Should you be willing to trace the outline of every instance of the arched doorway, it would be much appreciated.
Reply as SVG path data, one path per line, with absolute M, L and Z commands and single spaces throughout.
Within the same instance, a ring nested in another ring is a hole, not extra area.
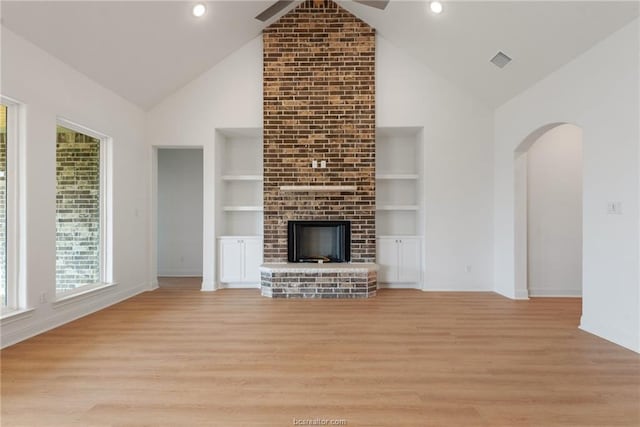
M 582 282 L 582 130 L 575 125 L 564 123 L 554 123 L 540 128 L 531 134 L 515 150 L 515 228 L 516 292 L 523 296 L 581 296 Z

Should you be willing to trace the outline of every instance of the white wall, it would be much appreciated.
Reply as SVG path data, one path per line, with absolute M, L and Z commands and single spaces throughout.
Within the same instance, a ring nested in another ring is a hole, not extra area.
M 160 149 L 158 155 L 158 276 L 202 276 L 203 196 L 203 151 L 198 149 Z
M 493 290 L 493 221 L 493 160 L 492 156 L 493 136 L 493 112 L 488 108 L 384 39 L 377 36 L 377 74 L 376 103 L 377 125 L 381 127 L 404 126 L 424 126 L 425 150 L 426 219 L 425 236 L 426 275 L 425 290 Z M 466 266 L 470 266 L 472 271 L 466 272 Z
M 377 37 L 377 126 L 424 126 L 426 141 L 426 183 L 427 189 L 426 212 L 426 289 L 465 290 L 493 290 L 492 249 L 492 136 L 493 117 L 491 111 L 381 38 Z M 262 38 L 258 37 L 152 110 L 147 118 L 151 144 L 155 146 L 173 146 L 181 144 L 204 147 L 205 175 L 213 161 L 214 128 L 260 128 L 262 124 Z M 214 289 L 214 273 L 211 260 L 215 258 L 215 233 L 212 224 L 214 181 L 205 176 L 204 289 Z M 464 271 L 467 265 L 471 266 L 471 272 Z
M 216 233 L 214 220 L 215 216 L 214 202 L 215 198 L 215 128 L 262 128 L 262 38 L 258 37 L 230 55 L 214 67 L 166 99 L 147 114 L 147 131 L 149 145 L 156 147 L 202 147 L 204 157 L 203 220 L 203 290 L 215 290 Z M 155 249 L 148 260 L 151 277 L 157 269 Z M 156 227 L 157 219 L 152 217 L 152 234 Z M 151 247 L 156 248 L 156 237 L 152 235 Z M 151 206 L 155 206 L 157 201 L 151 201 Z
M 639 63 L 638 20 L 635 20 L 562 68 L 496 110 L 495 127 L 495 267 L 496 291 L 511 297 L 526 297 L 526 289 L 517 288 L 514 251 L 515 239 L 514 151 L 532 132 L 547 124 L 560 122 L 573 123 L 583 129 L 583 310 L 581 328 L 636 351 L 640 351 L 639 272 L 639 223 L 638 142 L 640 138 L 639 125 Z M 622 201 L 623 211 L 622 215 L 607 215 L 608 201 Z
M 551 129 L 539 138 L 527 152 L 528 168 L 528 286 L 529 296 L 581 296 L 582 274 L 582 130 L 574 125 L 565 124 Z
M 2 26 L 1 67 L 1 94 L 24 103 L 25 122 L 21 131 L 26 143 L 22 152 L 20 178 L 24 187 L 21 196 L 24 201 L 21 219 L 24 225 L 23 268 L 22 273 L 27 289 L 26 306 L 35 310 L 22 317 L 2 321 L 2 346 L 6 346 L 112 304 L 149 288 L 147 265 L 148 241 L 148 205 L 149 161 L 144 140 L 145 115 L 143 111 L 93 82 L 84 76 L 8 30 Z M 55 305 L 50 302 L 55 298 L 56 178 L 56 117 L 61 117 L 112 137 L 113 141 L 112 157 L 114 170 L 113 179 L 113 214 L 113 276 L 117 286 L 68 303 Z M 40 304 L 40 297 L 44 293 L 48 302 Z

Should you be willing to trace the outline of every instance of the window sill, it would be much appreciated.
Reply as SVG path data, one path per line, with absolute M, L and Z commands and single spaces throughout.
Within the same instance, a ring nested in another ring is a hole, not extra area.
M 31 308 L 25 309 L 8 309 L 4 308 L 0 316 L 0 321 L 3 326 L 11 323 L 31 317 L 35 309 Z
M 101 283 L 93 285 L 88 285 L 72 291 L 61 294 L 52 302 L 52 306 L 55 308 L 77 301 L 83 300 L 99 293 L 116 287 L 118 283 Z

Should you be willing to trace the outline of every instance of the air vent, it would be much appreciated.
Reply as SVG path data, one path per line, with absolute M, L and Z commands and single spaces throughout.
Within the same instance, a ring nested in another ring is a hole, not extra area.
M 504 68 L 512 59 L 501 51 L 500 51 L 489 61 L 498 67 L 500 68 Z

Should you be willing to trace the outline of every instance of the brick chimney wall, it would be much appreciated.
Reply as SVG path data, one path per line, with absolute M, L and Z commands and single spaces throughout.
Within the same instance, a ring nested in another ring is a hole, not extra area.
M 352 224 L 352 262 L 375 262 L 375 30 L 333 2 L 308 0 L 264 30 L 263 40 L 264 56 L 263 92 L 264 100 L 264 262 L 283 262 L 287 260 L 287 220 L 350 220 Z M 311 192 L 299 193 L 283 192 L 278 188 L 283 185 L 356 185 L 356 192 Z M 327 160 L 327 168 L 311 169 L 312 160 Z

